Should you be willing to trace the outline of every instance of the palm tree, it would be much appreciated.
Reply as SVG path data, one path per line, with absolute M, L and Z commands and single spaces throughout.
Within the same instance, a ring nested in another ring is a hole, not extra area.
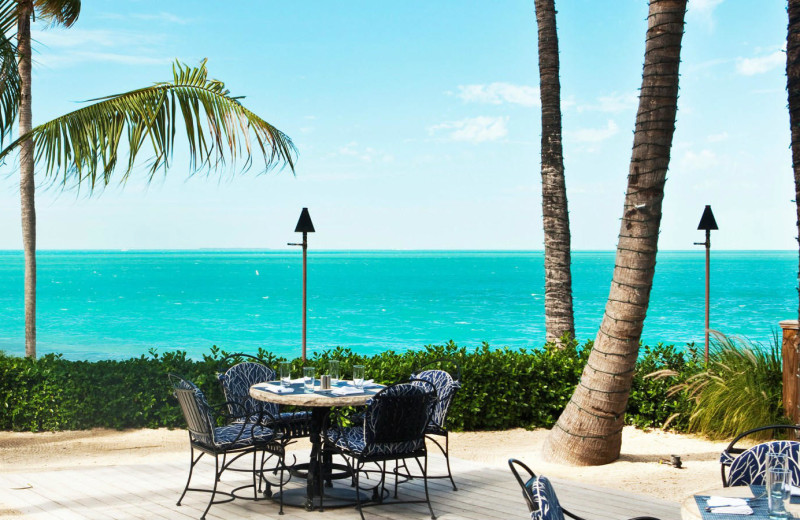
M 20 136 L 31 131 L 32 121 L 31 76 L 31 34 L 30 29 L 31 19 L 35 13 L 55 24 L 70 27 L 77 19 L 80 12 L 81 0 L 6 0 L 2 5 L 4 34 L 8 34 L 14 18 L 17 24 L 17 45 L 19 88 L 18 103 Z M 22 232 L 25 267 L 24 285 L 25 325 L 25 346 L 26 356 L 36 357 L 36 227 L 33 143 L 27 140 L 20 146 L 20 185 Z
M 571 274 L 570 232 L 562 150 L 558 43 L 554 0 L 535 0 L 535 10 L 537 18 L 542 128 L 541 146 L 542 208 L 545 245 L 545 311 L 546 341 L 557 342 L 564 334 L 574 338 L 574 323 Z
M 603 319 L 592 351 L 574 394 L 546 440 L 543 453 L 547 459 L 581 465 L 597 465 L 612 462 L 619 457 L 624 414 L 629 395 L 643 324 L 648 306 L 655 266 L 664 189 L 676 119 L 681 44 L 687 0 L 650 0 L 643 73 L 630 167 L 613 277 Z
M 796 191 L 795 198 L 797 215 L 798 239 L 800 241 L 800 0 L 788 0 L 788 16 L 789 20 L 787 34 L 787 63 L 786 67 L 788 99 L 790 121 L 792 160 Z M 798 287 L 800 291 L 800 270 L 798 270 Z M 800 305 L 798 311 L 798 320 L 800 320 Z M 800 340 L 800 336 L 796 336 L 795 341 Z
M 226 90 L 222 82 L 208 78 L 204 60 L 198 67 L 188 67 L 177 62 L 173 67 L 173 81 L 99 99 L 93 104 L 32 129 L 31 104 L 31 52 L 30 21 L 35 14 L 56 24 L 69 27 L 78 19 L 81 0 L 1 0 L 0 5 L 0 60 L 0 132 L 7 133 L 18 108 L 20 137 L 0 152 L 0 159 L 19 149 L 21 204 L 25 274 L 26 356 L 36 357 L 36 232 L 34 166 L 43 166 L 46 178 L 63 184 L 87 185 L 90 190 L 107 185 L 118 162 L 120 145 L 127 150 L 127 166 L 120 180 L 124 182 L 133 171 L 139 153 L 145 147 L 154 153 L 149 172 L 150 180 L 159 169 L 167 170 L 170 163 L 175 134 L 183 127 L 188 138 L 190 161 L 194 171 L 205 168 L 215 170 L 226 164 L 226 148 L 233 164 L 241 155 L 245 160 L 245 169 L 252 165 L 252 153 L 258 151 L 264 158 L 264 170 L 287 163 L 293 172 L 294 145 L 287 136 L 246 108 Z M 18 78 L 6 72 L 8 53 L 18 57 Z M 16 23 L 17 46 L 5 49 L 6 36 L 14 30 L 14 19 Z

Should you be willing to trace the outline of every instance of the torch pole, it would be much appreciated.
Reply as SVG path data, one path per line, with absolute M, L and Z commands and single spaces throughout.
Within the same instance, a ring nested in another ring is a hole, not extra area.
M 710 230 L 706 228 L 706 235 L 705 246 L 706 250 L 705 277 L 705 364 L 708 365 L 709 357 L 709 342 L 710 320 L 709 316 L 710 298 Z
M 307 313 L 307 250 L 308 246 L 307 239 L 307 232 L 303 232 L 302 246 L 303 256 L 303 290 L 302 313 L 302 360 L 305 364 L 307 358 L 306 353 L 306 335 Z M 708 329 L 708 322 L 705 327 Z

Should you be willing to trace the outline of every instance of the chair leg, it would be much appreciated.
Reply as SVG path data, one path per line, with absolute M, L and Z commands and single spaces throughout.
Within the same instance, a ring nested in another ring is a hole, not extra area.
M 427 457 L 427 453 L 425 453 L 424 458 L 424 464 L 423 475 L 424 485 L 426 500 L 428 504 L 431 515 L 431 519 L 433 520 L 437 519 L 433 511 L 432 506 L 429 495 L 428 487 L 427 468 L 427 464 L 428 460 Z
M 211 494 L 211 498 L 204 512 L 200 519 L 200 520 L 204 520 L 211 506 L 214 502 L 214 499 L 216 494 L 218 483 L 220 480 L 222 471 L 224 470 L 224 462 L 225 458 L 223 454 L 223 470 L 220 470 L 219 460 L 219 456 L 215 454 L 215 474 L 214 485 Z
M 253 464 L 252 473 L 253 485 L 254 501 L 259 501 L 258 493 L 260 489 L 257 489 L 256 479 L 258 473 L 258 488 L 260 488 L 261 482 L 260 472 L 257 469 L 258 450 L 254 449 L 253 454 Z
M 360 496 L 359 477 L 361 467 L 360 463 L 354 464 L 356 496 L 356 507 L 360 514 L 361 520 L 365 520 Z
M 279 511 L 279 515 L 284 515 L 283 506 L 284 493 L 283 492 L 285 460 L 284 456 L 280 456 L 278 462 L 281 467 L 280 471 L 279 490 L 280 495 L 279 506 L 280 507 Z
M 451 470 L 450 466 L 449 453 L 449 433 L 445 433 L 445 449 L 444 453 L 446 461 L 448 475 L 452 485 L 454 491 L 459 491 L 454 481 Z
M 189 488 L 190 483 L 195 465 L 204 454 L 202 451 L 195 461 L 194 456 L 194 451 L 193 446 L 190 445 L 190 467 L 189 474 L 187 480 L 186 486 L 176 504 L 177 506 L 181 506 L 181 502 Z

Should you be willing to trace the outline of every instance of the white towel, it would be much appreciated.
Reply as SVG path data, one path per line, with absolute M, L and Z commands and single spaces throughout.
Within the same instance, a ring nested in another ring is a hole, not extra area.
M 333 395 L 342 396 L 357 394 L 363 393 L 363 390 L 348 386 L 344 386 L 342 387 L 338 387 L 334 388 L 331 392 Z
M 284 393 L 293 393 L 294 389 L 290 387 L 285 387 L 278 385 L 265 385 L 257 387 L 259 389 L 281 394 Z
M 790 485 L 790 495 L 793 496 L 800 496 L 800 487 L 792 485 Z
M 710 512 L 716 514 L 722 514 L 745 515 L 752 515 L 753 511 L 750 507 L 746 505 L 740 506 L 727 506 L 715 507 L 711 508 Z
M 707 500 L 707 506 L 711 507 L 726 506 L 748 506 L 748 499 L 743 498 L 739 498 L 716 496 L 710 496 Z

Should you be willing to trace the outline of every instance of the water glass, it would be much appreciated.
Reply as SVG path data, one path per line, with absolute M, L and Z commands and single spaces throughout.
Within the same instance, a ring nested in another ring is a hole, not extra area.
M 353 378 L 354 386 L 359 389 L 362 389 L 364 384 L 365 371 L 365 367 L 362 365 L 353 365 Z
M 785 466 L 767 467 L 766 484 L 768 504 L 768 512 L 770 520 L 783 520 L 789 518 L 790 516 L 786 509 L 785 505 L 789 497 L 791 473 L 789 469 Z
M 289 387 L 291 384 L 291 362 L 281 362 L 279 366 L 279 373 L 281 384 L 281 386 L 285 387 Z
M 315 367 L 304 367 L 303 370 L 305 391 L 308 393 L 312 393 L 314 391 L 315 379 Z
M 329 360 L 328 365 L 328 372 L 331 378 L 331 385 L 334 386 L 338 384 L 340 371 L 340 365 L 338 360 Z

